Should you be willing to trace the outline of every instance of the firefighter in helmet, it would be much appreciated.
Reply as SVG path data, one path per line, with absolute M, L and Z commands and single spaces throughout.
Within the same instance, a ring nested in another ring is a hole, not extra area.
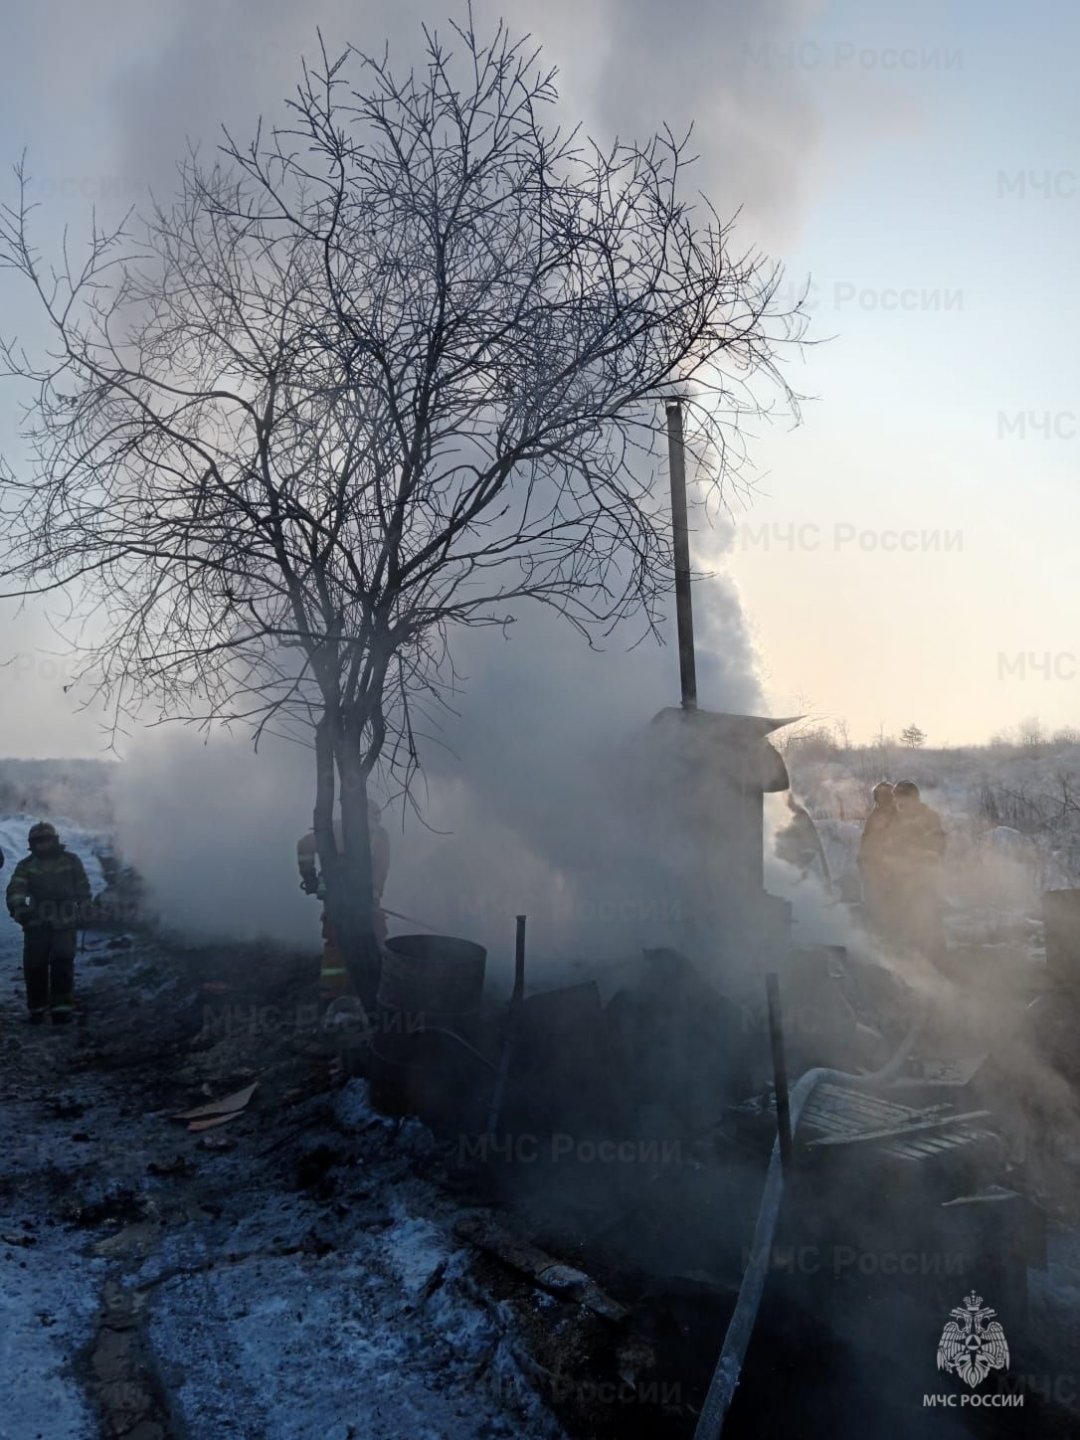
M 880 934 L 887 932 L 891 927 L 892 891 L 888 859 L 890 833 L 898 818 L 893 785 L 885 780 L 875 785 L 872 794 L 873 805 L 865 824 L 859 845 L 857 861 L 860 875 L 863 916 L 868 927 Z
M 87 917 L 91 897 L 90 884 L 81 860 L 61 843 L 55 827 L 43 821 L 31 827 L 28 838 L 30 854 L 18 862 L 6 890 L 7 911 L 24 930 L 24 977 L 30 1022 L 41 1023 L 50 1012 L 54 1023 L 70 1022 L 74 1006 L 74 969 L 77 930 Z
M 944 949 L 945 941 L 940 875 L 942 861 L 946 848 L 946 835 L 939 815 L 921 800 L 918 787 L 913 781 L 900 781 L 893 787 L 898 816 L 888 832 L 888 868 L 896 903 L 896 934 L 900 943 L 930 959 L 938 958 Z
M 375 937 L 380 946 L 385 942 L 387 933 L 386 916 L 380 905 L 389 869 L 390 847 L 388 832 L 381 823 L 379 808 L 369 801 L 368 806 L 371 847 Z M 330 1001 L 350 992 L 351 986 L 344 955 L 324 906 L 321 919 L 323 946 L 320 979 L 320 990 L 325 1000 Z M 307 893 L 325 900 L 325 887 L 318 869 L 318 855 L 314 832 L 310 831 L 298 841 L 297 856 L 301 888 Z M 343 845 L 343 835 L 340 819 L 334 818 L 334 840 L 340 852 Z

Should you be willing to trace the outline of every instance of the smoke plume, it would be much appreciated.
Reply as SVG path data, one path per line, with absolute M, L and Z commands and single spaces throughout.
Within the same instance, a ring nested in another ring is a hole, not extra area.
M 430 926 L 505 945 L 515 913 L 526 912 L 540 954 L 590 956 L 665 939 L 645 821 L 620 804 L 628 746 L 658 710 L 678 701 L 676 654 L 625 630 L 597 653 L 549 616 L 522 613 L 505 642 L 484 631 L 454 637 L 455 662 L 467 681 L 437 742 L 427 745 L 422 824 L 407 808 L 386 815 L 394 848 L 386 904 Z M 528 32 L 560 74 L 560 117 L 608 144 L 617 134 L 639 137 L 666 123 L 679 135 L 696 119 L 694 150 L 701 157 L 688 181 L 706 193 L 724 219 L 741 209 L 741 246 L 794 234 L 817 143 L 814 107 L 800 76 L 751 62 L 763 49 L 797 41 L 816 8 L 805 0 L 742 0 L 719 8 L 692 0 L 673 15 L 641 3 L 555 1 L 541 12 L 521 1 L 476 0 L 471 12 L 481 33 L 504 14 L 512 34 Z M 210 12 L 183 7 L 151 12 L 123 0 L 71 14 L 71 48 L 96 57 L 99 85 L 110 97 L 115 152 L 110 170 L 167 199 L 189 142 L 212 152 L 224 124 L 241 143 L 259 120 L 280 121 L 305 57 L 316 58 L 319 29 L 331 54 L 350 42 L 373 53 L 387 44 L 403 70 L 422 54 L 422 21 L 448 34 L 447 15 L 466 20 L 465 6 L 324 0 L 300 9 L 281 0 L 247 0 Z M 164 912 L 202 932 L 246 936 L 261 932 L 317 942 L 315 904 L 298 894 L 293 871 L 295 838 L 310 825 L 313 767 L 309 753 L 277 746 L 245 759 L 243 740 L 217 736 L 207 745 L 165 730 L 137 734 L 117 790 L 122 846 L 151 882 Z M 750 641 L 733 587 L 718 578 L 696 586 L 700 702 L 717 710 L 762 710 Z M 132 44 L 115 52 L 100 44 L 104 26 Z

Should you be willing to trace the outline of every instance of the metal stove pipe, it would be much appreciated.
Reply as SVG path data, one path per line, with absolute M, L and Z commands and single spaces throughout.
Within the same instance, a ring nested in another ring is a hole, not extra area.
M 677 623 L 682 707 L 691 710 L 697 707 L 696 673 L 690 581 L 690 569 L 685 472 L 685 453 L 681 403 L 677 398 L 666 401 L 675 578 Z

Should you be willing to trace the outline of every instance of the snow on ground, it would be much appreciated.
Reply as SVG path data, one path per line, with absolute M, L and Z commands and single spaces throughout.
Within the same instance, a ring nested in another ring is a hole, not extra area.
M 38 1221 L 32 1229 L 5 1216 L 3 1237 L 0 1244 L 0 1440 L 95 1440 L 100 1431 L 71 1365 L 72 1355 L 90 1339 L 105 1262 L 72 1252 L 70 1240 L 49 1216 Z M 23 1247 L 5 1243 L 10 1235 L 23 1240 L 32 1235 L 37 1243 Z
M 66 1235 L 56 1214 L 18 1215 L 4 1199 L 0 1215 L 0 1440 L 91 1440 L 99 1432 L 70 1365 L 72 1353 L 90 1338 L 92 1317 L 96 1311 L 104 1261 L 81 1254 Z M 61 1164 L 71 1142 L 65 1137 L 57 1143 L 34 1121 L 48 1082 L 40 1086 L 26 1085 L 14 1093 L 5 1085 L 0 1122 L 0 1180 Z M 0 911 L 0 974 L 3 986 L 3 1034 L 0 1045 L 6 1071 L 12 1063 L 11 1038 L 23 1004 L 21 965 L 22 931 Z M 27 852 L 26 836 L 37 815 L 19 815 L 0 818 L 0 846 L 6 860 L 0 879 L 5 886 L 18 859 Z M 56 822 L 63 841 L 84 860 L 94 893 L 102 884 L 101 868 L 92 850 L 100 837 L 61 819 Z M 40 1045 L 65 1038 L 45 1032 Z
M 333 1148 L 339 1157 L 331 1197 L 296 1181 L 296 1156 L 273 1144 L 299 1123 L 265 1084 L 250 1116 L 230 1127 L 222 1150 L 208 1150 L 169 1121 L 173 1109 L 190 1100 L 207 1051 L 166 1053 L 182 1001 L 173 961 L 148 940 L 110 951 L 105 935 L 92 935 L 77 965 L 77 987 L 88 1023 L 62 1030 L 24 1025 L 18 929 L 0 917 L 0 1440 L 94 1440 L 106 1432 L 92 1402 L 101 1349 L 103 1301 L 118 1286 L 138 1314 L 151 1369 L 134 1386 L 148 1396 L 160 1384 L 175 1423 L 190 1440 L 395 1440 L 402 1435 L 422 1440 L 557 1440 L 561 1432 L 528 1386 L 514 1359 L 512 1321 L 474 1290 L 468 1274 L 472 1254 L 453 1235 L 460 1209 L 415 1172 L 433 1141 L 420 1122 L 391 1123 L 370 1109 L 365 1083 L 356 1080 L 329 1097 L 317 1098 L 300 1144 Z M 100 885 L 89 833 L 67 825 L 62 831 Z M 1 842 L 19 854 L 29 816 L 0 821 Z M 148 1044 L 162 1053 L 133 1064 Z M 187 1168 L 169 1169 L 179 1154 Z
M 326 1205 L 303 1195 L 265 1195 L 255 1208 L 169 1232 L 160 1249 L 128 1278 L 132 1287 L 150 1292 L 150 1333 L 155 1352 L 173 1380 L 179 1410 L 191 1435 L 243 1440 L 395 1440 L 402 1435 L 430 1440 L 488 1440 L 514 1436 L 557 1437 L 560 1432 L 525 1386 L 505 1353 L 500 1327 L 462 1286 L 469 1256 L 452 1235 L 449 1211 L 421 1180 L 390 1180 L 412 1148 L 429 1144 L 427 1132 L 414 1122 L 399 1131 L 368 1108 L 364 1081 L 351 1081 L 337 1101 L 349 1125 L 396 1135 L 391 1158 L 358 1167 L 356 1195 L 341 1203 L 353 1212 L 346 1245 L 318 1253 L 330 1240 Z M 491 1383 L 492 1369 L 506 1375 L 505 1388 Z

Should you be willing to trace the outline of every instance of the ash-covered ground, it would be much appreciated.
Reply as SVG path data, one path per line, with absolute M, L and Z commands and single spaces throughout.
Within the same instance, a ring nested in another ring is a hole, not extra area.
M 514 1317 L 472 1279 L 473 1252 L 453 1236 L 460 1208 L 423 1177 L 432 1160 L 433 1137 L 417 1122 L 395 1123 L 372 1112 L 363 1080 L 334 1081 L 315 1033 L 276 1023 L 261 1034 L 275 978 L 303 1013 L 304 977 L 267 967 L 247 990 L 241 980 L 210 1014 L 199 986 L 225 956 L 205 952 L 167 953 L 152 940 L 91 933 L 77 963 L 81 1018 L 76 1027 L 32 1029 L 23 1022 L 18 929 L 0 926 L 0 1180 L 2 1293 L 0 1343 L 0 1434 L 7 1440 L 90 1440 L 99 1436 L 344 1440 L 348 1437 L 553 1437 L 560 1434 L 514 1359 Z M 259 1085 L 243 1117 L 199 1136 L 171 1120 L 174 1113 L 256 1080 Z M 91 834 L 66 824 L 62 832 L 99 881 Z M 16 843 L 23 821 L 4 825 L 2 840 Z M 538 1314 L 555 1303 L 538 1289 Z
M 142 930 L 91 930 L 77 964 L 80 1024 L 34 1031 L 23 1022 L 18 928 L 0 920 L 0 1264 L 3 1268 L 0 1368 L 0 1436 L 5 1440 L 211 1440 L 234 1437 L 570 1437 L 689 1437 L 728 1321 L 748 1247 L 767 1151 L 747 1152 L 720 1135 L 678 1147 L 675 1165 L 621 1167 L 563 1162 L 477 1168 L 453 1137 L 380 1115 L 316 1016 L 318 957 L 267 944 L 181 944 Z M 1032 1139 L 1005 1157 L 1005 1175 L 1031 1187 L 1048 1218 L 1046 1263 L 1029 1270 L 1029 1314 L 1008 1324 L 1014 1382 L 1026 1391 L 1024 1412 L 954 1416 L 920 1410 L 922 1392 L 940 1388 L 933 1353 L 949 1305 L 919 1305 L 903 1319 L 918 1343 L 893 1356 L 861 1349 L 859 1302 L 886 1335 L 908 1303 L 895 1280 L 848 1266 L 833 1288 L 840 1312 L 829 1326 L 809 1307 L 793 1319 L 792 1275 L 781 1264 L 771 1281 L 730 1428 L 732 1436 L 767 1434 L 774 1423 L 829 1437 L 892 1433 L 923 1436 L 1080 1434 L 1080 1256 L 1077 1152 L 1066 1126 L 1055 1128 L 1047 1113 L 996 1115 L 1009 1145 L 1026 1127 Z M 950 922 L 957 964 L 987 964 L 999 952 L 1008 972 L 1034 976 L 1045 959 L 1030 894 L 993 914 L 958 891 Z M 191 1133 L 174 1116 L 257 1083 L 249 1104 L 226 1125 Z M 833 1195 L 838 1214 L 814 1238 L 818 1255 L 873 1253 L 843 1215 L 846 1192 Z M 99 890 L 101 831 L 57 818 Z M 32 816 L 18 814 L 0 823 L 9 874 Z M 801 1212 L 786 1217 L 780 1250 L 807 1239 Z M 891 1225 L 897 1197 L 884 1192 L 863 1207 Z M 811 876 L 790 886 L 805 922 Z M 817 916 L 840 926 L 843 909 L 832 894 Z M 982 1025 L 977 1007 L 950 1038 Z M 496 1225 L 497 1244 L 483 1243 L 476 1226 Z M 959 971 L 950 994 L 971 992 Z

